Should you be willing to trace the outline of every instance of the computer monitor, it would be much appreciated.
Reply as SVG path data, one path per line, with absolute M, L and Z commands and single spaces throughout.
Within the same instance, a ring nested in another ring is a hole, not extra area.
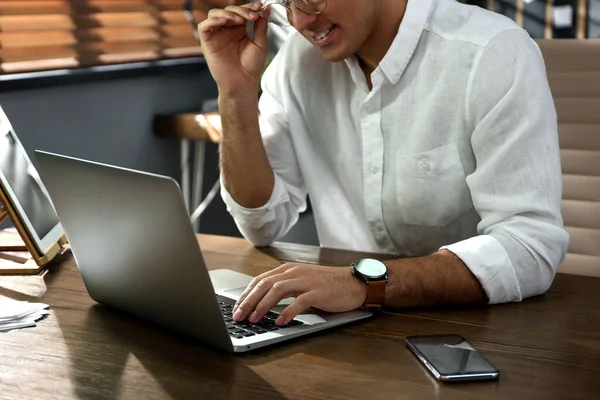
M 33 243 L 41 255 L 45 254 L 50 247 L 57 243 L 64 233 L 58 217 L 38 173 L 16 135 L 9 120 L 0 106 L 0 185 Z

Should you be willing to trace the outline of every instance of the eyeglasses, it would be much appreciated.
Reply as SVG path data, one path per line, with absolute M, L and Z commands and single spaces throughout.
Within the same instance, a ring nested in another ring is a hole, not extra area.
M 270 22 L 283 27 L 288 27 L 292 25 L 292 14 L 291 3 L 297 8 L 307 14 L 314 15 L 319 15 L 327 8 L 327 0 L 266 0 L 263 4 L 262 8 L 258 11 L 258 14 Z
M 193 4 L 193 0 L 188 0 L 184 1 L 183 6 L 184 14 L 186 18 L 192 26 L 192 31 L 195 38 L 199 41 L 199 35 L 197 30 L 198 28 L 198 22 L 195 17 L 194 15 Z

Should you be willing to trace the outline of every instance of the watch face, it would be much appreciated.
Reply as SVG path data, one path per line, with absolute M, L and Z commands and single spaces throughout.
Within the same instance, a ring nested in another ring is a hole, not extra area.
M 357 261 L 355 265 L 355 269 L 360 273 L 372 279 L 381 278 L 387 273 L 387 267 L 381 262 L 377 260 L 373 259 L 365 258 Z

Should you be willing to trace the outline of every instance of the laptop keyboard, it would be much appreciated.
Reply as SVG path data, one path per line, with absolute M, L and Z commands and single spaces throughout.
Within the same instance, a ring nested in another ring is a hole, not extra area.
M 234 322 L 232 312 L 235 301 L 229 298 L 218 295 L 216 296 L 230 336 L 234 338 L 239 339 L 278 330 L 282 328 L 293 326 L 303 325 L 302 321 L 293 320 L 286 325 L 282 326 L 275 325 L 275 321 L 280 314 L 273 312 L 268 312 L 258 323 L 252 323 L 246 320 L 239 322 Z

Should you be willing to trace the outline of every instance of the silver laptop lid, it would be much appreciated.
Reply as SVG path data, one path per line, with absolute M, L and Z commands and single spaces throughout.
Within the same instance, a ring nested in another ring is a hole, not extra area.
M 114 307 L 207 342 L 225 350 L 231 350 L 232 347 L 196 237 L 192 227 L 177 183 L 172 178 L 87 161 L 40 151 L 36 151 L 42 179 L 47 188 L 62 224 L 89 294 L 96 301 Z

